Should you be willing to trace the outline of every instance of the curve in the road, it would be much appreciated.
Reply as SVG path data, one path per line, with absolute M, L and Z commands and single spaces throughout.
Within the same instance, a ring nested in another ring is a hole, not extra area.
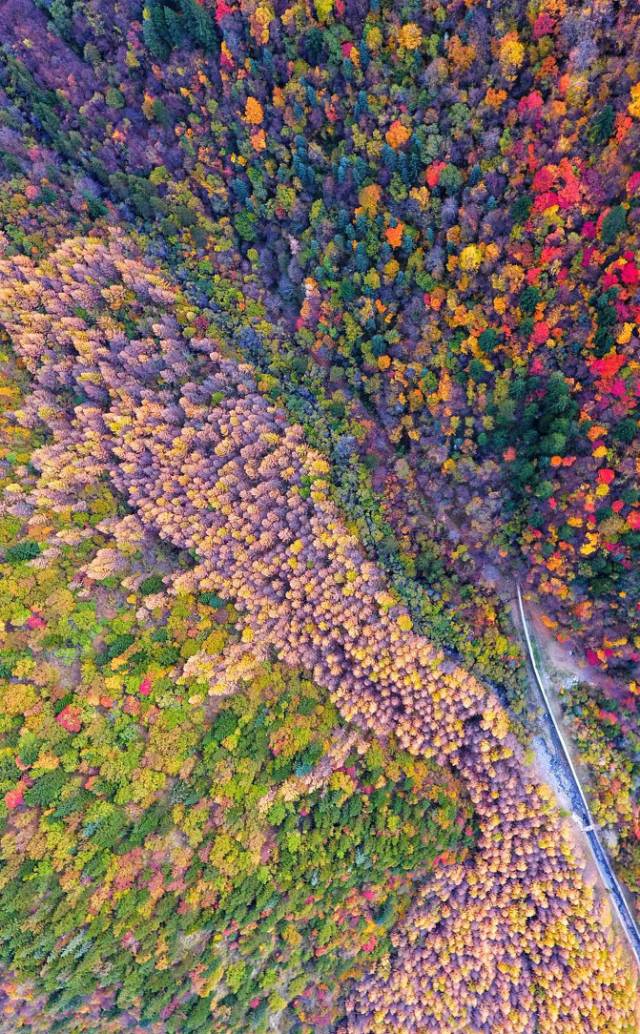
M 574 765 L 562 731 L 556 718 L 534 656 L 530 634 L 523 603 L 520 585 L 516 583 L 519 613 L 531 667 L 545 707 L 545 711 L 561 755 L 561 759 L 568 771 L 573 787 L 584 813 L 581 824 L 592 853 L 593 859 L 603 885 L 607 892 L 636 962 L 640 970 L 640 931 L 610 862 L 609 858 L 600 840 L 595 822 L 585 793 Z

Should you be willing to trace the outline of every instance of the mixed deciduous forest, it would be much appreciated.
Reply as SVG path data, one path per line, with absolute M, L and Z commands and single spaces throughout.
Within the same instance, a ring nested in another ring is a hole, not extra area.
M 556 688 L 597 822 L 634 907 L 640 884 L 640 13 L 633 2 L 543 0 L 0 0 L 0 1032 L 282 1034 L 638 1034 L 637 975 L 555 797 L 533 765 L 540 719 L 511 602 L 518 581 L 549 647 L 573 658 L 581 677 Z

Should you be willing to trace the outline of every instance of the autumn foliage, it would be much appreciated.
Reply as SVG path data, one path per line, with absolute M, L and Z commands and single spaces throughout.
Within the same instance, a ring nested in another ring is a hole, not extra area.
M 418 2 L 414 0 L 0 0 L 0 268 L 2 499 L 0 530 L 3 725 L 0 765 L 4 899 L 16 902 L 0 923 L 3 966 L 17 960 L 0 996 L 9 1027 L 76 1023 L 82 1029 L 266 1031 L 582 1032 L 635 1030 L 629 977 L 545 791 L 531 776 L 517 745 L 537 730 L 522 651 L 508 608 L 518 579 L 544 636 L 581 668 L 582 681 L 565 689 L 561 704 L 589 776 L 593 810 L 629 889 L 640 894 L 639 752 L 640 618 L 640 13 L 634 3 L 570 0 Z M 272 792 L 292 796 L 265 819 L 256 803 Z M 303 743 L 308 696 L 322 734 Z
M 205 650 L 198 659 L 196 677 L 213 697 L 230 693 L 245 675 L 247 656 L 266 658 L 270 649 L 285 664 L 305 667 L 330 692 L 343 716 L 382 737 L 393 733 L 413 755 L 451 765 L 459 773 L 474 805 L 480 834 L 473 861 L 438 867 L 394 934 L 395 952 L 355 989 L 348 1007 L 352 1029 L 409 1030 L 417 1017 L 425 1029 L 444 1031 L 627 1031 L 634 1002 L 619 951 L 609 943 L 592 892 L 584 882 L 546 791 L 527 773 L 499 702 L 463 669 L 449 663 L 418 634 L 327 496 L 327 461 L 303 444 L 301 432 L 259 394 L 251 369 L 223 356 L 208 338 L 181 336 L 174 314 L 181 302 L 175 289 L 118 239 L 68 240 L 40 266 L 22 258 L 2 260 L 1 319 L 35 386 L 21 410 L 23 422 L 46 422 L 54 438 L 33 458 L 42 475 L 35 491 L 49 494 L 55 506 L 68 507 L 80 479 L 106 475 L 147 528 L 178 548 L 192 550 L 199 562 L 174 583 L 179 591 L 213 592 L 234 601 L 239 613 L 240 640 L 226 651 L 223 669 Z M 137 337 L 123 335 L 112 315 L 123 311 L 139 321 Z M 62 411 L 55 400 L 62 386 L 83 395 L 72 410 Z M 95 467 L 90 473 L 80 460 L 90 440 Z M 442 994 L 445 979 L 456 993 Z

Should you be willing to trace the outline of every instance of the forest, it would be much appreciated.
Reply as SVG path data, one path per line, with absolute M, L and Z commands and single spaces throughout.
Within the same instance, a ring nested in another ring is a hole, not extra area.
M 511 601 L 517 581 L 550 647 L 574 659 L 581 677 L 559 688 L 559 704 L 587 779 L 591 807 L 634 908 L 640 889 L 640 50 L 640 11 L 613 0 L 447 0 L 0 0 L 0 1031 L 330 1034 L 635 1034 L 638 1029 L 637 977 L 551 793 L 531 763 L 540 722 Z

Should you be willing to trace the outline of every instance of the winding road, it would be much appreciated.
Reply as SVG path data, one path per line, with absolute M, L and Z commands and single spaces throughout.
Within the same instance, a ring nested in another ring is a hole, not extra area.
M 531 669 L 544 704 L 546 722 L 550 735 L 550 739 L 556 749 L 556 760 L 562 766 L 571 789 L 574 808 L 574 817 L 579 824 L 589 845 L 596 868 L 638 967 L 640 970 L 640 930 L 600 839 L 599 832 L 562 731 L 556 718 L 533 652 L 532 643 L 519 584 L 516 584 L 518 608 Z

